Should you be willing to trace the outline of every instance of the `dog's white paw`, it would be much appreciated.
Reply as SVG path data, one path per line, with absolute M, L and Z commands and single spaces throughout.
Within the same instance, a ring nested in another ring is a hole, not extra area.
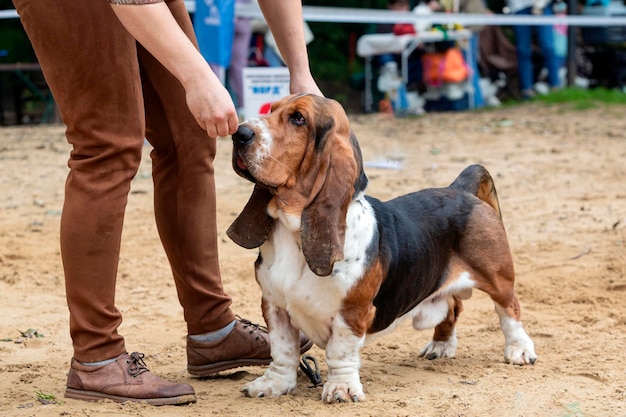
M 500 322 L 501 328 L 505 337 L 505 343 L 504 358 L 507 363 L 519 365 L 534 364 L 537 358 L 534 348 L 534 344 L 532 340 L 525 331 L 522 324 L 519 320 L 509 317 L 504 309 L 500 307 L 496 303 L 496 310 L 500 318 Z
M 245 385 L 241 391 L 247 396 L 254 398 L 267 397 L 272 398 L 291 393 L 296 389 L 296 378 L 288 378 L 274 373 L 266 372 L 264 375 Z
M 457 340 L 456 335 L 452 335 L 447 341 L 437 341 L 431 340 L 419 353 L 419 357 L 424 357 L 427 359 L 432 360 L 438 358 L 451 358 L 455 356 L 456 349 L 458 344 Z
M 361 382 L 344 383 L 346 382 L 339 383 L 327 382 L 324 385 L 321 400 L 329 404 L 337 402 L 341 403 L 350 401 L 357 402 L 365 400 L 365 396 Z
M 506 362 L 511 364 L 522 365 L 533 364 L 537 361 L 537 356 L 535 352 L 533 343 L 530 340 L 526 343 L 522 343 L 518 344 L 508 345 L 505 347 L 504 356 Z

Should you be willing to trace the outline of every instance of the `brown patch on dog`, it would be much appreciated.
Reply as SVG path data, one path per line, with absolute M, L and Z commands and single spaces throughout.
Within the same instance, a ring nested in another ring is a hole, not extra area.
M 383 268 L 380 260 L 376 260 L 360 281 L 355 284 L 345 297 L 341 311 L 341 315 L 357 337 L 362 337 L 370 327 L 374 319 L 376 308 L 373 304 L 373 300 L 378 292 L 383 279 Z
M 460 314 L 463 310 L 463 305 L 461 299 L 455 296 L 452 296 L 447 299 L 449 309 L 446 319 L 436 326 L 434 332 L 433 341 L 448 341 L 452 335 L 457 321 Z

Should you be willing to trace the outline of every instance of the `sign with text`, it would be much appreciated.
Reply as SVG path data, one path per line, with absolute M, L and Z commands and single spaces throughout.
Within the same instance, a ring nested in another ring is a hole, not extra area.
M 260 115 L 268 114 L 272 103 L 290 94 L 289 87 L 289 83 L 290 79 L 287 67 L 246 67 L 243 71 L 244 105 L 244 118 L 258 117 Z

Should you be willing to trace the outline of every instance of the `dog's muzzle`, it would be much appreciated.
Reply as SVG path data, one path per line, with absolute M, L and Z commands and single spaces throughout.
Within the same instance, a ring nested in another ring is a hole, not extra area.
M 255 132 L 248 127 L 244 125 L 240 125 L 237 130 L 232 136 L 233 143 L 236 147 L 241 146 L 245 146 L 249 144 L 254 140 L 255 136 Z
M 236 173 L 242 177 L 256 183 L 256 179 L 252 175 L 248 169 L 247 163 L 244 160 L 243 156 L 246 146 L 252 143 L 255 137 L 255 132 L 250 128 L 244 125 L 240 125 L 235 133 L 232 134 L 233 148 L 233 153 L 232 164 Z

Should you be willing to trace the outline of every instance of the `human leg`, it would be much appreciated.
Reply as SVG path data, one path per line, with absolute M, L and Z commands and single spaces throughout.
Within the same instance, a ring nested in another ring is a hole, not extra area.
M 537 26 L 537 38 L 541 53 L 544 59 L 544 64 L 548 72 L 548 82 L 551 88 L 555 88 L 560 86 L 559 72 L 560 60 L 555 50 L 554 31 L 553 26 L 547 25 Z M 544 15 L 554 15 L 551 4 L 544 9 Z
M 475 32 L 469 40 L 469 47 L 472 51 L 471 72 L 470 74 L 472 85 L 474 92 L 474 108 L 481 108 L 485 105 L 481 87 L 480 84 L 480 74 L 478 62 L 479 56 L 479 32 Z
M 250 20 L 246 18 L 237 18 L 235 23 L 233 44 L 231 58 L 231 65 L 228 73 L 229 85 L 234 94 L 236 107 L 240 109 L 244 107 L 243 73 L 243 69 L 247 64 L 251 34 L 251 29 Z
M 139 46 L 138 54 L 141 67 L 146 115 L 146 137 L 154 148 L 151 154 L 153 172 L 155 213 L 159 234 L 170 263 L 180 302 L 183 308 L 189 334 L 203 333 L 217 330 L 227 325 L 235 319 L 234 313 L 230 310 L 231 298 L 224 293 L 219 267 L 217 240 L 216 205 L 213 162 L 216 151 L 216 139 L 209 137 L 197 123 L 188 109 L 183 86 L 153 57 Z M 179 23 L 195 43 L 195 39 L 189 17 L 182 1 L 175 1 L 168 4 Z
M 143 109 L 136 95 L 140 88 L 134 41 L 123 29 L 105 4 L 101 3 L 47 0 L 41 1 L 15 0 L 17 7 L 67 128 L 67 140 L 73 147 L 70 157 L 61 224 L 61 248 L 70 317 L 70 330 L 77 360 L 90 362 L 115 357 L 125 351 L 123 339 L 116 330 L 121 320 L 121 314 L 114 305 L 115 285 L 124 212 L 131 181 L 140 162 L 143 131 Z
M 517 25 L 513 26 L 518 63 L 518 72 L 520 84 L 520 89 L 523 94 L 532 90 L 533 82 L 533 75 L 532 52 L 531 46 L 532 44 L 532 28 L 529 26 Z M 522 15 L 530 15 L 532 9 L 528 8 L 515 13 Z
M 144 134 L 144 115 L 135 42 L 121 26 L 106 2 L 76 2 L 72 0 L 15 0 L 15 4 L 59 108 L 66 130 L 67 141 L 72 145 L 61 225 L 61 246 L 74 355 L 68 377 L 66 397 L 93 400 L 107 398 L 117 401 L 148 401 L 154 404 L 177 404 L 195 401 L 193 388 L 186 384 L 176 384 L 160 379 L 149 372 L 139 354 L 126 354 L 123 337 L 116 332 L 122 316 L 115 306 L 115 286 L 124 213 L 131 181 L 140 163 Z
M 190 372 L 196 375 L 205 375 L 245 365 L 267 364 L 271 360 L 267 331 L 259 326 L 235 317 L 230 308 L 231 298 L 224 292 L 219 268 L 216 214 L 216 195 L 213 163 L 216 151 L 216 138 L 212 138 L 198 125 L 187 107 L 183 88 L 173 76 L 145 50 L 140 47 L 139 52 L 146 112 L 146 137 L 154 148 L 151 154 L 153 169 L 155 212 L 160 237 L 169 260 L 188 329 L 187 348 Z M 187 12 L 182 1 L 172 1 L 167 4 L 183 29 L 195 43 L 195 37 Z

